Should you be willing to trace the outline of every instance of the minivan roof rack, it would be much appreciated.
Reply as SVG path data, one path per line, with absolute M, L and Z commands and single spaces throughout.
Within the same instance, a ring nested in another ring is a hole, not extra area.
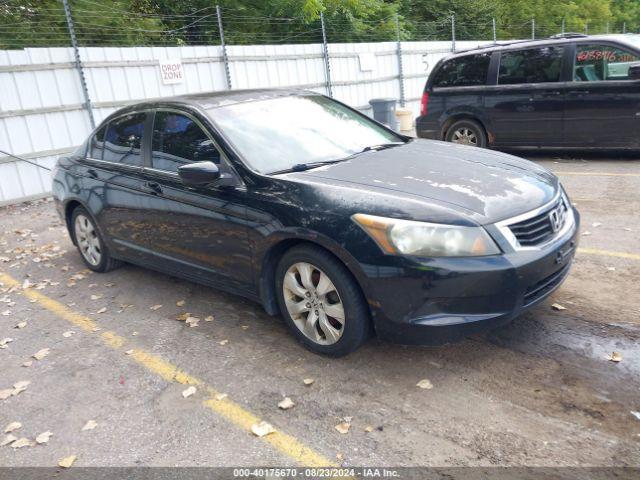
M 549 38 L 554 39 L 575 38 L 584 38 L 589 36 L 587 35 L 582 33 L 572 32 L 567 32 L 565 33 L 561 33 L 550 36 Z

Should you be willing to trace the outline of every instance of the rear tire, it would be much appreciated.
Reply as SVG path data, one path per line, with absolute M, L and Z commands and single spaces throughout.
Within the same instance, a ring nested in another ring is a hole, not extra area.
M 469 119 L 463 119 L 455 122 L 450 126 L 446 133 L 445 138 L 446 141 L 470 146 L 476 146 L 482 148 L 486 148 L 487 144 L 487 136 L 483 127 L 477 121 Z
M 294 336 L 306 347 L 313 352 L 333 357 L 343 356 L 357 349 L 368 337 L 371 331 L 371 325 L 368 307 L 358 285 L 344 265 L 332 255 L 323 249 L 312 245 L 302 245 L 294 247 L 285 253 L 277 266 L 275 278 L 277 298 L 281 313 Z
M 71 218 L 71 226 L 72 234 L 83 261 L 90 270 L 103 273 L 107 272 L 121 266 L 122 262 L 112 258 L 94 219 L 85 208 L 78 206 L 73 211 Z

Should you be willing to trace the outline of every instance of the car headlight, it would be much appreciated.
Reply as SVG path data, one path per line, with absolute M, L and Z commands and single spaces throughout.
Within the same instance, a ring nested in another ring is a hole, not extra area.
M 500 250 L 492 239 L 482 227 L 471 227 L 440 224 L 395 219 L 358 213 L 351 217 L 366 233 L 368 233 L 386 254 L 425 257 L 454 257 L 481 256 L 499 254 Z

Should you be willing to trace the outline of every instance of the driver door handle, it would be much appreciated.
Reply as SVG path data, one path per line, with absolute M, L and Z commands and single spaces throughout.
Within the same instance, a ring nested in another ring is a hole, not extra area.
M 162 192 L 162 188 L 160 184 L 156 182 L 146 182 L 145 185 L 146 189 L 148 189 L 149 193 L 156 194 L 161 194 Z

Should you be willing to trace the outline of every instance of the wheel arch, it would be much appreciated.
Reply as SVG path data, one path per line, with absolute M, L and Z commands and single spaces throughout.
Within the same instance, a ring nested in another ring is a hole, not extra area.
M 270 316 L 279 314 L 275 288 L 275 274 L 278 263 L 284 254 L 293 247 L 306 244 L 321 248 L 343 264 L 352 277 L 362 294 L 364 300 L 369 305 L 367 300 L 368 282 L 365 275 L 356 259 L 348 252 L 331 240 L 316 235 L 315 237 L 286 236 L 280 236 L 272 241 L 263 251 L 261 257 L 258 284 L 259 296 L 264 309 Z

